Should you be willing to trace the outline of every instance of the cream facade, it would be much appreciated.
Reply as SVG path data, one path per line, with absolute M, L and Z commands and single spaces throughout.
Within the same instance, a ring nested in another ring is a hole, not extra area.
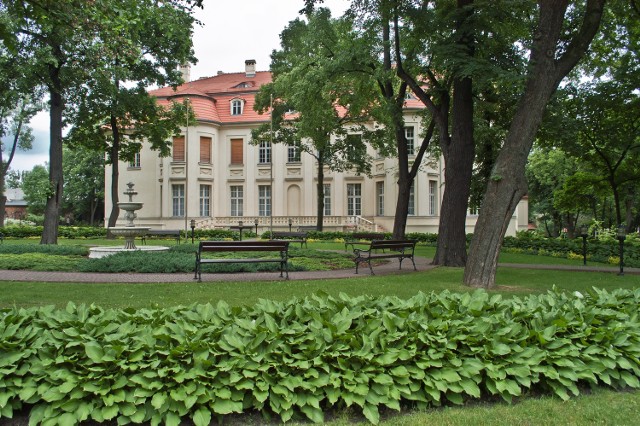
M 134 163 L 120 163 L 119 194 L 125 191 L 127 182 L 134 182 L 137 193 L 134 200 L 145 204 L 137 213 L 136 225 L 158 229 L 190 229 L 192 218 L 197 229 L 237 226 L 240 221 L 254 230 L 257 221 L 259 234 L 271 228 L 282 230 L 316 224 L 317 188 L 317 164 L 310 155 L 297 153 L 285 145 L 257 146 L 251 144 L 251 130 L 270 119 L 268 115 L 259 115 L 253 111 L 253 99 L 261 84 L 270 81 L 269 72 L 255 72 L 255 62 L 247 60 L 244 73 L 223 74 L 186 83 L 175 91 L 167 87 L 152 92 L 161 102 L 189 100 L 196 113 L 197 122 L 185 123 L 182 136 L 173 139 L 173 148 L 171 157 L 162 158 L 145 144 Z M 392 231 L 397 195 L 397 161 L 393 158 L 381 158 L 371 149 L 369 153 L 373 158 L 371 177 L 345 172 L 339 173 L 325 169 L 325 230 L 365 230 Z M 425 158 L 414 185 L 406 232 L 424 232 L 437 233 L 441 200 L 445 182 L 442 158 Z M 408 100 L 405 115 L 406 134 L 417 149 L 423 129 L 417 112 L 422 108 L 417 100 Z M 520 202 L 506 235 L 527 229 L 527 202 L 525 198 Z M 110 197 L 111 167 L 105 169 L 105 208 L 108 215 L 112 205 Z M 467 233 L 473 232 L 477 216 L 469 215 L 467 219 Z

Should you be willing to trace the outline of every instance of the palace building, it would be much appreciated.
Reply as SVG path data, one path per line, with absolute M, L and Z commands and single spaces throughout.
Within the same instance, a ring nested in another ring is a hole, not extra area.
M 185 122 L 182 135 L 174 137 L 171 155 L 164 158 L 144 144 L 132 163 L 120 163 L 119 194 L 123 193 L 128 182 L 134 182 L 137 194 L 133 200 L 145 204 L 137 213 L 136 225 L 162 229 L 189 229 L 193 218 L 198 229 L 236 227 L 241 220 L 246 227 L 257 223 L 260 234 L 270 228 L 288 229 L 290 222 L 294 230 L 299 226 L 314 226 L 316 222 L 317 164 L 311 156 L 281 144 L 251 145 L 251 130 L 271 119 L 268 114 L 261 115 L 254 111 L 254 98 L 261 85 L 271 81 L 271 72 L 256 71 L 256 61 L 247 60 L 244 73 L 224 73 L 189 82 L 189 66 L 182 67 L 185 83 L 174 90 L 170 87 L 157 89 L 151 92 L 161 102 L 188 100 L 195 112 L 196 122 Z M 348 172 L 336 172 L 325 169 L 324 230 L 362 230 L 386 232 L 392 230 L 397 196 L 397 160 L 393 158 L 380 158 L 371 147 L 373 160 L 371 177 Z M 441 199 L 444 187 L 444 161 L 440 158 L 426 157 L 413 186 L 406 232 L 437 232 Z M 420 113 L 425 108 L 419 100 L 410 98 L 406 101 L 404 115 L 409 152 L 418 148 L 423 130 Z M 527 229 L 528 207 L 526 197 L 520 202 L 506 235 Z M 105 210 L 107 217 L 113 205 L 110 197 L 111 167 L 105 169 Z M 467 218 L 467 233 L 473 232 L 477 216 L 470 213 Z

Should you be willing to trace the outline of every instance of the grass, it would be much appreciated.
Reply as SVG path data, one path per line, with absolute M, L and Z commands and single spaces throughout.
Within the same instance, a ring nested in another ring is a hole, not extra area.
M 201 283 L 56 283 L 0 281 L 0 307 L 55 305 L 62 308 L 69 302 L 89 304 L 93 303 L 106 307 L 126 307 L 139 308 L 157 306 L 163 307 L 196 303 L 216 303 L 221 299 L 233 306 L 252 305 L 260 299 L 285 300 L 295 297 L 301 298 L 319 292 L 335 295 L 342 293 L 355 296 L 364 294 L 373 296 L 392 295 L 402 298 L 408 298 L 420 292 L 442 291 L 446 290 L 458 292 L 474 291 L 462 284 L 463 269 L 459 268 L 437 268 L 429 271 L 412 272 L 389 276 L 372 276 L 363 274 L 353 279 L 269 281 L 256 281 Z M 619 288 L 640 288 L 640 275 L 618 276 L 614 274 L 540 270 L 513 268 L 499 268 L 497 276 L 497 287 L 490 291 L 509 297 L 544 292 L 555 286 L 568 291 L 585 291 L 593 287 L 610 289 Z
M 418 292 L 443 291 L 465 292 L 473 290 L 461 284 L 463 272 L 462 268 L 437 268 L 432 270 L 406 273 L 390 276 L 374 276 L 362 275 L 356 278 L 327 280 L 261 282 L 175 283 L 144 283 L 122 284 L 20 282 L 0 281 L 0 308 L 51 305 L 63 307 L 70 301 L 87 304 L 93 303 L 105 307 L 124 307 L 139 308 L 156 306 L 163 307 L 196 303 L 214 303 L 224 300 L 233 306 L 251 305 L 260 299 L 285 300 L 321 292 L 336 295 L 342 292 L 351 295 L 393 295 L 403 298 L 411 297 Z M 398 414 L 394 412 L 385 413 L 381 425 L 398 426 L 423 424 L 436 425 L 595 425 L 634 425 L 640 417 L 640 391 L 631 392 L 597 389 L 591 392 L 565 402 L 553 397 L 526 397 L 511 405 L 500 402 L 487 401 L 463 407 L 450 407 Z M 611 290 L 617 288 L 640 288 L 640 275 L 618 276 L 612 273 L 591 273 L 502 267 L 498 269 L 496 288 L 490 291 L 507 297 L 522 296 L 543 292 L 555 286 L 568 291 L 586 291 L 594 286 Z M 582 265 L 582 261 L 521 254 L 504 253 L 499 260 L 504 263 Z M 364 420 L 350 410 L 328 414 L 328 424 L 334 426 L 348 425 Z M 344 245 L 339 243 L 313 242 L 309 248 L 329 250 L 344 250 Z M 242 415 L 236 420 L 231 418 L 229 424 L 265 424 L 262 419 Z M 62 243 L 72 244 L 108 245 L 106 240 L 71 240 Z M 417 251 L 419 256 L 432 257 L 435 251 L 433 247 L 420 246 Z M 172 240 L 153 243 L 171 245 L 176 243 Z

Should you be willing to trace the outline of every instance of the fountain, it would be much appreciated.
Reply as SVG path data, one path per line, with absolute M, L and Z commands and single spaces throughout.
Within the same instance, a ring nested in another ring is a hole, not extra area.
M 109 232 L 116 236 L 123 236 L 125 240 L 124 247 L 96 247 L 90 248 L 89 258 L 98 258 L 119 252 L 124 252 L 140 250 L 141 251 L 165 251 L 169 249 L 168 247 L 158 246 L 146 246 L 138 248 L 135 244 L 135 238 L 143 236 L 149 231 L 150 227 L 143 227 L 135 226 L 133 220 L 138 217 L 135 212 L 143 207 L 143 203 L 133 201 L 133 196 L 138 194 L 133 190 L 134 184 L 130 181 L 127 185 L 128 189 L 122 193 L 130 198 L 128 201 L 118 202 L 118 207 L 125 211 L 124 216 L 126 222 L 125 226 L 108 227 Z

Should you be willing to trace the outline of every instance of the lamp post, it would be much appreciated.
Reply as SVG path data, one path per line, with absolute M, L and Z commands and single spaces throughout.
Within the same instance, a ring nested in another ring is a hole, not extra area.
M 192 244 L 194 244 L 194 239 L 195 223 L 195 219 L 191 219 L 190 221 L 191 233 Z
M 289 232 L 291 232 L 292 228 L 292 220 L 290 217 L 288 220 Z
M 619 266 L 620 264 L 620 269 L 618 275 L 623 277 L 624 273 L 624 241 L 626 238 L 626 231 L 624 225 L 620 224 L 617 230 L 617 237 L 619 241 L 619 247 L 620 261 Z
M 583 225 L 580 229 L 581 229 L 581 236 L 583 240 L 583 245 L 582 249 L 583 253 L 583 265 L 586 266 L 587 262 L 587 257 L 586 244 L 588 233 L 587 234 L 588 229 L 587 227 Z
M 256 218 L 254 221 L 255 228 L 256 238 L 258 237 L 258 228 L 259 220 Z

